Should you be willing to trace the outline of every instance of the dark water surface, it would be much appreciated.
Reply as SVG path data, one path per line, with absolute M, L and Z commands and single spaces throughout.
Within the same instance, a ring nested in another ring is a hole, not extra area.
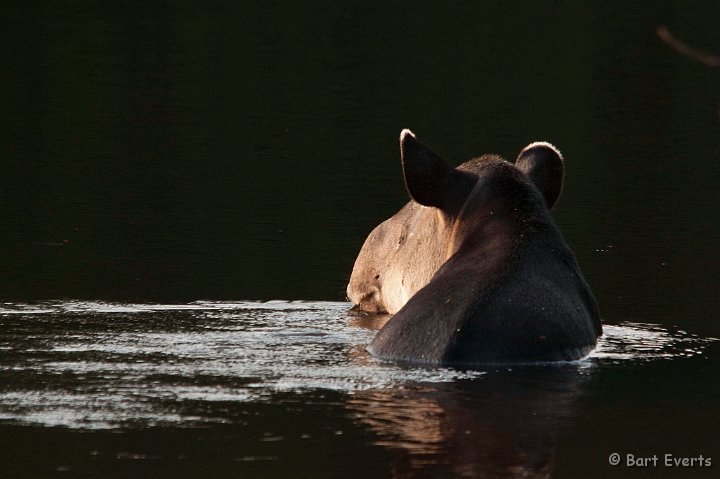
M 0 346 L 0 477 L 716 477 L 720 461 L 720 378 L 718 292 L 720 273 L 720 71 L 672 50 L 655 35 L 660 24 L 692 47 L 720 56 L 720 10 L 715 2 L 433 2 L 376 2 L 35 2 L 0 5 Z M 607 335 L 591 358 L 574 364 L 477 371 L 407 369 L 375 361 L 362 351 L 378 325 L 348 314 L 344 291 L 357 252 L 370 229 L 405 204 L 396 137 L 410 127 L 422 141 L 454 164 L 490 151 L 512 159 L 530 141 L 547 140 L 560 147 L 568 163 L 565 188 L 554 215 L 599 301 Z M 607 463 L 609 453 L 714 458 L 712 468 L 612 467 Z
M 0 310 L 0 326 L 13 333 L 1 337 L 0 439 L 5 477 L 60 475 L 110 477 L 538 477 L 606 477 L 614 472 L 607 459 L 613 451 L 717 457 L 717 405 L 720 341 L 657 325 L 632 323 L 609 326 L 596 351 L 583 361 L 552 365 L 493 367 L 475 371 L 403 367 L 371 358 L 363 348 L 376 332 L 368 318 L 350 315 L 347 302 L 198 302 L 177 305 L 68 302 L 5 304 Z M 713 471 L 696 467 L 689 470 L 702 477 Z M 698 383 L 705 385 L 702 394 L 695 390 Z M 675 391 L 664 390 L 670 381 Z M 664 472 L 677 477 L 677 469 Z

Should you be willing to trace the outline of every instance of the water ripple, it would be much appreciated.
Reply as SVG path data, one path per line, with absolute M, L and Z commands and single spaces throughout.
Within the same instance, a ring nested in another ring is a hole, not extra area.
M 0 422 L 24 423 L 85 428 L 110 428 L 134 425 L 214 423 L 228 420 L 221 415 L 185 410 L 183 405 L 200 402 L 206 404 L 229 402 L 272 401 L 279 393 L 301 393 L 323 390 L 347 393 L 480 378 L 488 371 L 463 371 L 447 368 L 417 368 L 401 366 L 372 358 L 363 350 L 376 331 L 352 325 L 347 303 L 313 302 L 199 302 L 175 305 L 110 303 L 73 301 L 32 304 L 7 303 L 0 305 L 0 352 L 0 379 L 5 386 L 0 394 Z M 627 361 L 648 361 L 701 355 L 713 340 L 651 324 L 627 323 L 607 326 L 596 350 L 576 365 L 581 368 L 596 368 Z

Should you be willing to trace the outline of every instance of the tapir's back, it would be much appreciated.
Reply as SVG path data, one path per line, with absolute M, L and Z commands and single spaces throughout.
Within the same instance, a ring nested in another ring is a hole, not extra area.
M 574 256 L 555 229 L 551 229 L 534 234 L 518 250 L 509 270 L 488 290 L 476 298 L 468 308 L 458 328 L 462 334 L 456 336 L 444 354 L 442 362 L 449 364 L 473 364 L 493 362 L 529 362 L 574 360 L 584 357 L 595 347 L 597 338 L 602 332 L 597 304 L 582 274 Z
M 374 355 L 388 359 L 442 365 L 471 366 L 481 364 L 574 360 L 585 356 L 595 345 L 598 336 L 602 334 L 597 305 L 572 253 L 554 228 L 536 233 L 514 247 L 500 269 L 476 268 L 478 258 L 461 254 L 448 261 L 428 285 L 417 293 L 378 334 L 367 349 Z

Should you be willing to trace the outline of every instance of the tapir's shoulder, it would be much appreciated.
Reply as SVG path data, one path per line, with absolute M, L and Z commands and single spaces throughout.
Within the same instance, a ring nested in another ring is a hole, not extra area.
M 572 253 L 562 240 L 549 231 L 530 236 L 517 244 L 499 267 L 489 258 L 456 256 L 447 261 L 428 285 L 421 289 L 382 329 L 368 348 L 374 355 L 390 359 L 435 364 L 471 365 L 480 363 L 578 359 L 594 347 L 601 330 L 597 305 Z

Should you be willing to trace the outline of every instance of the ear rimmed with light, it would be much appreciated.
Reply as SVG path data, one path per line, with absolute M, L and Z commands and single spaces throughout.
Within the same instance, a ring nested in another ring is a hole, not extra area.
M 551 150 L 562 160 L 564 159 L 560 151 L 557 147 L 550 143 L 545 141 L 537 141 L 529 144 L 520 152 L 519 157 L 529 150 L 536 148 L 543 148 Z
M 404 129 L 400 136 L 400 142 L 401 158 L 406 189 L 413 200 L 422 205 L 439 208 L 444 212 L 451 215 L 457 213 L 476 181 L 477 177 L 455 169 L 418 141 L 415 135 L 409 129 Z
M 564 160 L 562 155 L 558 149 L 550 143 L 541 141 L 542 142 L 534 142 L 525 147 L 519 154 L 515 164 L 533 183 L 543 195 L 548 209 L 551 209 L 557 202 L 562 190 L 564 178 Z
M 452 167 L 430 150 L 417 141 L 415 134 L 408 129 L 403 129 L 400 136 L 400 143 L 401 159 L 405 183 L 408 192 L 412 199 L 425 206 L 442 207 L 445 201 L 445 180 L 455 171 Z

